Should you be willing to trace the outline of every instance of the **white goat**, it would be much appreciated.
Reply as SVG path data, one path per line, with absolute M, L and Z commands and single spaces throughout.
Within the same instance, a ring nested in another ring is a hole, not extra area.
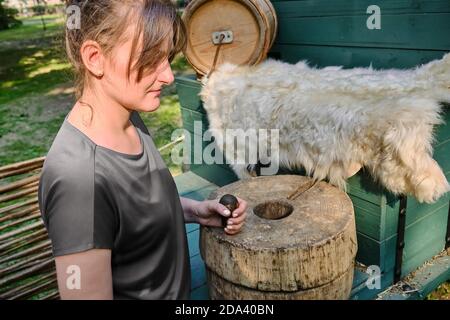
M 355 168 L 366 167 L 374 178 L 395 194 L 412 194 L 421 202 L 431 203 L 450 190 L 450 186 L 440 167 L 432 157 L 433 126 L 442 123 L 440 102 L 450 102 L 450 53 L 439 59 L 414 69 L 402 70 L 376 70 L 369 68 L 342 69 L 342 67 L 312 68 L 303 60 L 294 65 L 270 59 L 256 66 L 238 66 L 227 63 L 219 67 L 209 78 L 204 80 L 201 95 L 213 134 L 226 157 L 233 159 L 237 153 L 246 151 L 227 147 L 224 143 L 224 129 L 280 129 L 279 162 L 281 167 L 292 169 L 302 167 L 316 180 L 328 179 L 330 183 L 345 190 L 347 178 Z M 236 165 L 232 168 L 240 178 L 249 177 L 248 164 Z

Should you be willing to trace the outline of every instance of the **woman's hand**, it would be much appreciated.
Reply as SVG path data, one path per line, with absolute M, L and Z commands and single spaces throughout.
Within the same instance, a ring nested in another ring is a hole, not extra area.
M 221 227 L 222 225 L 222 216 L 228 218 L 228 225 L 223 229 L 227 234 L 232 235 L 239 233 L 243 225 L 246 216 L 247 202 L 237 197 L 239 204 L 238 208 L 233 211 L 230 218 L 230 211 L 223 205 L 218 202 L 218 200 L 204 200 L 206 201 L 192 203 L 190 207 L 194 221 L 204 226 Z

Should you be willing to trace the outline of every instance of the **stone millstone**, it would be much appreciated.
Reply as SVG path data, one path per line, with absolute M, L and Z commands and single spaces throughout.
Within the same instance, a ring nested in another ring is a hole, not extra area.
M 324 182 L 320 182 L 294 200 L 286 200 L 300 185 L 311 184 L 310 178 L 296 175 L 277 175 L 279 176 L 260 177 L 239 181 L 219 189 L 212 194 L 209 199 L 219 199 L 225 194 L 231 194 L 248 201 L 247 219 L 240 233 L 232 236 L 225 234 L 222 228 L 201 227 L 200 249 L 207 268 L 211 298 L 236 299 L 242 298 L 260 299 L 348 299 L 352 285 L 354 261 L 357 249 L 355 221 L 352 203 L 346 193 Z

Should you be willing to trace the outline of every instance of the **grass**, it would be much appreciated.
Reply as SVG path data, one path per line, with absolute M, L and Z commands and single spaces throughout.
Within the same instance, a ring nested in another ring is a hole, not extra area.
M 22 26 L 8 30 L 0 31 L 0 139 L 0 166 L 41 156 L 46 154 L 64 119 L 74 102 L 73 90 L 71 90 L 72 77 L 70 64 L 66 61 L 63 50 L 62 40 L 63 19 L 57 15 L 46 15 L 45 17 L 47 28 L 46 32 L 42 31 L 41 17 L 24 18 Z M 174 85 L 164 89 L 162 94 L 160 107 L 155 113 L 142 113 L 141 116 L 152 133 L 155 143 L 159 147 L 171 142 L 171 135 L 174 130 L 181 127 L 181 120 L 179 104 Z M 182 56 L 178 56 L 171 64 L 175 74 L 190 72 L 190 67 Z M 163 152 L 163 157 L 174 176 L 182 172 L 180 166 L 173 164 L 170 157 L 170 150 Z
M 62 31 L 63 25 L 63 17 L 56 15 L 45 15 L 41 17 L 43 17 L 46 25 L 46 31 L 43 30 L 43 28 L 40 16 L 33 17 L 22 19 L 22 25 L 12 29 L 0 31 L 0 42 L 10 41 L 29 40 L 41 39 L 46 37 L 60 35 Z

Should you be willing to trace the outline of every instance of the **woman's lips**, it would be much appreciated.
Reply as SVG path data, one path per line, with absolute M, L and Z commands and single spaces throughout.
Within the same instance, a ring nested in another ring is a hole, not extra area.
M 160 96 L 161 92 L 161 90 L 152 90 L 148 92 L 155 94 L 155 96 Z

